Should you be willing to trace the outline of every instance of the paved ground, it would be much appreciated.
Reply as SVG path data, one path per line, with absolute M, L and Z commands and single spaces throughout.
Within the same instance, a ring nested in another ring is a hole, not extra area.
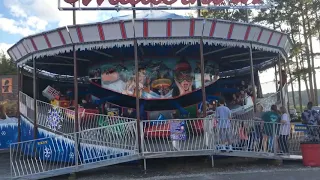
M 222 158 L 215 160 L 215 168 L 211 168 L 211 160 L 207 157 L 184 157 L 182 158 L 153 159 L 147 161 L 147 171 L 143 172 L 143 167 L 141 162 L 125 164 L 102 168 L 81 173 L 77 173 L 77 179 L 82 180 L 210 180 L 208 179 L 217 180 L 297 180 L 306 179 L 311 180 L 320 180 L 320 168 L 305 168 L 300 161 L 286 161 L 280 166 L 277 161 L 245 158 Z M 0 180 L 7 180 L 10 176 L 9 154 L 0 154 Z M 49 178 L 46 180 L 64 180 L 71 179 L 70 176 L 61 176 L 59 177 Z
M 211 169 L 211 160 L 206 157 L 185 157 L 183 158 L 178 158 L 160 159 L 148 160 L 148 167 L 147 172 L 144 172 L 140 164 L 127 164 L 104 168 L 77 174 L 78 180 L 125 180 L 123 179 L 133 180 L 207 180 L 211 179 L 216 180 L 268 180 L 272 179 L 275 180 L 299 180 L 303 179 L 314 180 L 319 180 L 320 172 L 320 168 L 309 168 L 303 167 L 301 161 L 286 161 L 280 166 L 277 161 L 251 159 L 243 158 L 234 158 L 220 159 L 215 162 L 216 167 Z M 62 180 L 68 178 L 65 176 L 63 177 L 55 178 L 55 180 Z

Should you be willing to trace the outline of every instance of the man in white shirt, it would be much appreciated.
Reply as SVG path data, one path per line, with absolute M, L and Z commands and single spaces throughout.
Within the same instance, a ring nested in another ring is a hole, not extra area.
M 231 142 L 232 140 L 230 127 L 231 125 L 230 121 L 231 117 L 231 110 L 227 107 L 225 105 L 225 100 L 221 98 L 219 102 L 220 106 L 216 108 L 216 114 L 215 114 L 218 121 L 219 134 L 220 144 L 223 144 L 218 148 L 223 151 L 226 151 L 228 146 L 229 151 L 232 151 L 232 147 Z
M 290 118 L 285 107 L 280 107 L 280 111 L 282 115 L 281 114 L 281 119 L 280 124 L 281 122 L 280 129 L 280 134 L 279 138 L 280 152 L 283 153 L 289 153 L 288 146 L 288 139 L 290 132 L 291 129 L 290 124 Z

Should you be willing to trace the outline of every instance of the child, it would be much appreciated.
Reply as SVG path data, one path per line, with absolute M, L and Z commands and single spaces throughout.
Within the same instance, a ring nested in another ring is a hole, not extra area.
M 244 122 L 241 122 L 241 127 L 239 129 L 240 147 L 242 148 L 243 151 L 244 149 L 248 144 L 248 136 L 247 131 L 244 125 Z

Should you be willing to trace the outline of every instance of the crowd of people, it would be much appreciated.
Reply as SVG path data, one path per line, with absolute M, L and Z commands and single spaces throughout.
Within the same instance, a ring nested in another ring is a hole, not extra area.
M 235 88 L 239 91 L 236 93 L 232 94 L 232 98 L 229 104 L 232 105 L 237 105 L 242 106 L 246 104 L 245 98 L 248 96 L 253 96 L 253 90 L 252 85 L 248 85 L 248 83 L 244 80 L 242 80 L 240 85 L 234 85 L 233 89 L 234 88 Z
M 257 106 L 255 115 L 254 116 L 254 121 L 249 122 L 248 120 L 239 120 L 233 119 L 230 109 L 225 104 L 224 99 L 221 99 L 215 112 L 215 116 L 217 120 L 217 127 L 219 134 L 219 143 L 218 150 L 225 151 L 243 150 L 261 152 L 283 154 L 289 154 L 289 138 L 291 130 L 290 116 L 286 108 L 282 106 L 278 109 L 277 105 L 272 105 L 270 110 L 263 112 L 263 107 L 260 105 Z M 313 141 L 320 142 L 320 129 L 318 125 L 320 125 L 320 114 L 317 110 L 313 109 L 313 103 L 309 102 L 306 109 L 301 115 L 302 123 L 307 126 L 307 130 L 305 133 L 306 141 Z
M 218 148 L 219 150 L 224 151 L 231 151 L 235 150 L 242 149 L 266 152 L 289 153 L 288 140 L 291 129 L 289 116 L 285 107 L 280 107 L 279 111 L 276 105 L 272 105 L 271 110 L 264 113 L 262 106 L 258 106 L 256 111 L 254 125 L 249 125 L 248 121 L 240 120 L 232 120 L 231 110 L 225 106 L 225 102 L 223 98 L 219 102 L 219 107 L 216 108 L 216 116 L 218 123 L 219 138 L 220 142 Z

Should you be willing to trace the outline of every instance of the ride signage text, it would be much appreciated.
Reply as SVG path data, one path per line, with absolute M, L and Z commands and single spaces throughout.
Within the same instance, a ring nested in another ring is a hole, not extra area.
M 155 5 L 163 4 L 167 5 L 171 5 L 179 1 L 182 3 L 180 4 L 187 5 L 194 4 L 198 1 L 196 0 L 108 0 L 108 1 L 111 5 L 115 5 L 120 4 L 125 5 L 129 4 L 134 5 L 138 5 L 136 4 L 140 3 L 144 5 L 152 4 Z M 258 4 L 262 4 L 263 2 L 263 0 L 230 0 L 230 4 L 234 5 L 242 3 L 243 4 L 254 4 L 252 5 Z M 201 0 L 201 3 L 205 5 L 211 5 L 209 4 L 220 5 L 227 5 L 229 1 L 225 0 Z M 90 4 L 92 0 L 82 0 L 82 4 L 85 6 L 89 5 L 89 2 Z M 73 4 L 81 0 L 64 0 L 65 2 Z M 100 7 L 105 0 L 95 0 Z

